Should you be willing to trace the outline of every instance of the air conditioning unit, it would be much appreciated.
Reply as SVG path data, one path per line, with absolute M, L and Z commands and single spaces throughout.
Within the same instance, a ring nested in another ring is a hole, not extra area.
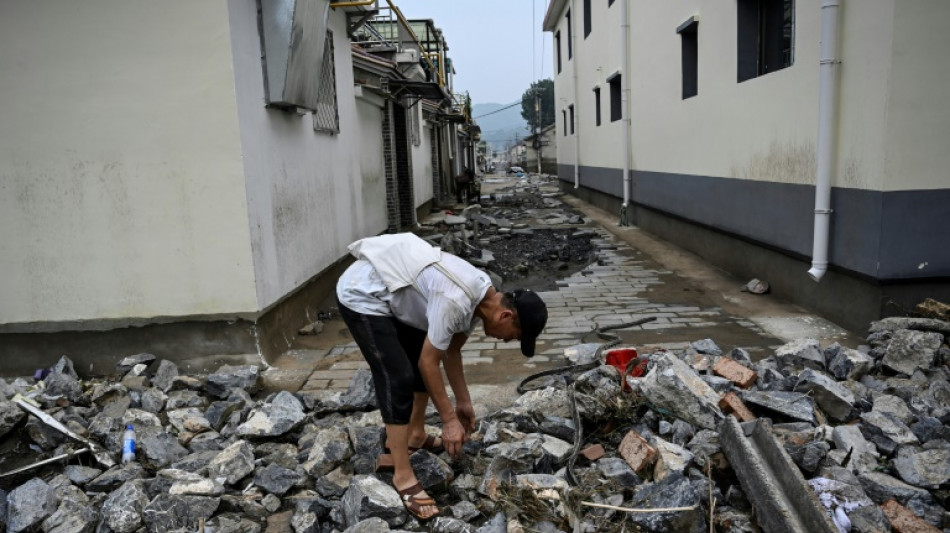
M 268 105 L 283 107 L 297 107 L 312 110 L 317 108 L 318 90 L 324 67 L 323 62 L 327 31 L 330 0 L 258 0 L 265 86 L 265 98 Z

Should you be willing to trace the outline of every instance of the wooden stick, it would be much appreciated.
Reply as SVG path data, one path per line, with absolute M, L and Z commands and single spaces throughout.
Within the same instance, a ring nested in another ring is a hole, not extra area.
M 591 507 L 608 509 L 626 512 L 637 513 L 671 512 L 678 512 L 695 510 L 696 506 L 685 507 L 665 508 L 638 509 L 621 507 L 590 502 L 582 501 L 581 504 L 585 506 Z

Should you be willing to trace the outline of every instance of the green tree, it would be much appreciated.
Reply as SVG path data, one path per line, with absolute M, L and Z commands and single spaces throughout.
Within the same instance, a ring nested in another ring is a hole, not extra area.
M 528 128 L 533 131 L 535 124 L 535 97 L 536 93 L 540 93 L 540 127 L 543 128 L 555 122 L 555 113 L 554 84 L 553 79 L 544 79 L 532 83 L 531 87 L 523 93 L 521 104 L 522 106 L 521 115 L 528 124 Z

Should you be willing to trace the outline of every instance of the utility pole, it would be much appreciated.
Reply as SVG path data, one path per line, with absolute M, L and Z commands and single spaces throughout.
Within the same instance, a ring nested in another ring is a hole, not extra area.
M 535 124 L 534 141 L 536 150 L 537 162 L 537 171 L 540 176 L 541 172 L 541 162 L 542 158 L 541 153 L 542 144 L 541 133 L 541 121 L 540 117 L 541 109 L 540 103 L 541 99 L 540 91 L 541 89 L 540 85 L 535 85 Z

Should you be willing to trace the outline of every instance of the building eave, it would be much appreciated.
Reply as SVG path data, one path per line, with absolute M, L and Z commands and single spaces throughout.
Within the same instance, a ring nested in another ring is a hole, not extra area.
M 568 4 L 568 0 L 551 0 L 548 6 L 543 23 L 543 27 L 544 31 L 553 32 L 556 28 L 562 13 Z

